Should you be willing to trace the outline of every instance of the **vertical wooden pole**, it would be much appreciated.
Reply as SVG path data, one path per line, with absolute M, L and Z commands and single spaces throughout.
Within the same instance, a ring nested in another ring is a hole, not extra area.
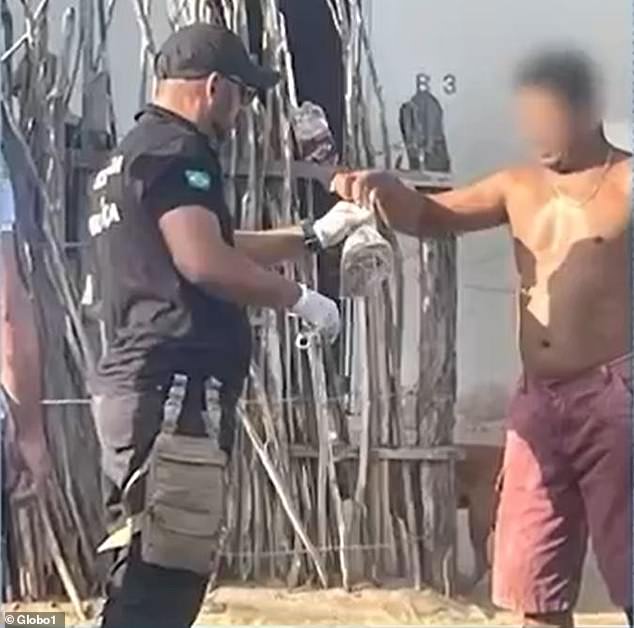
M 82 116 L 81 143 L 83 148 L 89 147 L 91 142 L 91 135 L 88 115 L 91 107 L 90 94 L 90 87 L 94 77 L 93 66 L 94 36 L 95 15 L 94 10 L 94 0 L 82 0 L 80 3 L 80 30 L 83 35 L 82 64 Z
M 419 445 L 425 447 L 447 446 L 452 443 L 456 381 L 455 337 L 456 317 L 456 245 L 454 237 L 437 241 L 422 241 L 420 247 L 420 283 L 421 313 L 419 346 L 420 356 L 419 385 L 417 405 Z M 453 461 L 423 462 L 420 469 L 422 516 L 423 565 L 425 581 L 446 594 L 453 594 L 456 573 L 456 500 L 454 486 Z

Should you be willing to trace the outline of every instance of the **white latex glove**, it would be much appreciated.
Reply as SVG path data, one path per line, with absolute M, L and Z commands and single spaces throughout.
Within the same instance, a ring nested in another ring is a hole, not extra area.
M 322 217 L 314 222 L 313 228 L 322 248 L 329 248 L 341 242 L 358 227 L 372 219 L 373 215 L 372 211 L 346 201 L 339 201 Z
M 315 291 L 308 289 L 304 284 L 299 284 L 301 289 L 302 293 L 298 301 L 289 309 L 292 313 L 298 316 L 308 323 L 310 327 L 324 335 L 327 341 L 331 343 L 335 341 L 339 334 L 340 328 L 340 316 L 336 303 L 329 298 Z

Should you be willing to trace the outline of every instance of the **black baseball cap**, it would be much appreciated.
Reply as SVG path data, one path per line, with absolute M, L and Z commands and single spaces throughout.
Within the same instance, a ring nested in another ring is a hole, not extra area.
M 165 42 L 155 58 L 154 68 L 157 79 L 202 79 L 216 71 L 230 79 L 235 79 L 249 87 L 261 90 L 269 89 L 279 81 L 280 76 L 277 72 L 253 63 L 240 38 L 233 32 L 225 27 L 206 23 L 195 23 L 175 31 Z

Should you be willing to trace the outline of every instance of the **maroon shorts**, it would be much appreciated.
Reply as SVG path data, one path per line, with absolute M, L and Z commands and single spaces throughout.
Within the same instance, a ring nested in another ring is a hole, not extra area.
M 524 376 L 510 408 L 495 537 L 493 576 L 493 602 L 499 606 L 522 613 L 542 613 L 572 610 L 578 596 L 588 537 L 590 536 L 599 567 L 615 605 L 624 608 L 632 606 L 632 475 L 631 468 L 632 446 L 631 422 L 632 390 L 632 362 L 629 356 L 569 380 L 541 380 Z

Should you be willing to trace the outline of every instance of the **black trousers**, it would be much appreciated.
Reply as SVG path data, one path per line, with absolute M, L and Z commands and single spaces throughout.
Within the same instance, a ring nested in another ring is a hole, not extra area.
M 208 577 L 184 570 L 168 569 L 146 563 L 141 558 L 139 534 L 136 534 L 130 546 L 118 553 L 105 588 L 107 599 L 104 607 L 102 628 L 187 628 L 194 623 L 204 598 Z M 102 464 L 104 472 L 106 506 L 111 523 L 123 523 L 125 514 L 121 500 L 121 491 L 131 474 L 143 464 L 161 427 L 166 405 L 169 401 L 169 385 L 147 391 L 95 397 L 94 411 L 96 424 L 102 447 Z M 188 381 L 178 418 L 177 432 L 193 436 L 208 437 L 202 417 L 202 411 L 205 405 L 205 383 Z M 236 395 L 226 394 L 222 396 L 221 447 L 226 450 L 231 447 Z M 139 513 L 143 506 L 143 483 L 141 480 L 129 493 L 126 504 L 128 512 Z
M 111 571 L 106 589 L 107 598 L 103 611 L 102 628 L 188 628 L 194 623 L 204 599 L 208 578 L 185 570 L 166 569 L 143 562 L 140 555 L 140 535 L 135 535 L 131 545 L 120 555 Z

